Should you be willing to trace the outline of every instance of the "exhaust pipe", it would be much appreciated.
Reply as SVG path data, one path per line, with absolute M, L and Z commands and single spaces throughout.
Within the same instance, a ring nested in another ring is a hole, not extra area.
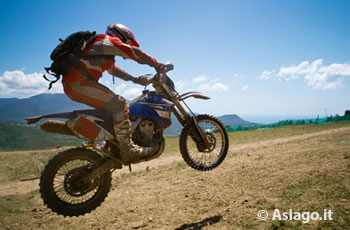
M 66 135 L 70 135 L 75 136 L 75 134 L 70 130 L 66 124 L 66 122 L 54 120 L 49 120 L 40 125 L 40 128 L 44 131 L 48 133 L 61 134 Z

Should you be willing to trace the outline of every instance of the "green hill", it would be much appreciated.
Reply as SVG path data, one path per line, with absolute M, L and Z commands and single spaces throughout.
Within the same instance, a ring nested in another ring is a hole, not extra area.
M 21 99 L 15 98 L 0 98 L 0 107 L 5 105 L 8 104 L 13 103 Z
M 89 109 L 90 107 L 80 103 L 75 102 L 71 100 L 64 94 L 42 94 L 23 99 L 13 98 L 0 98 L 0 121 L 7 122 L 25 123 L 25 118 L 35 116 L 47 114 L 51 114 L 65 112 L 69 112 L 74 110 Z M 225 126 L 230 125 L 231 127 L 242 126 L 253 126 L 258 124 L 246 121 L 234 114 L 218 117 L 222 122 Z M 172 126 L 165 131 L 165 135 L 175 136 L 180 134 L 183 127 L 177 120 L 175 116 L 172 116 Z M 209 110 L 208 113 L 212 113 Z
M 75 102 L 71 100 L 64 94 L 40 94 L 29 98 L 21 99 L 0 99 L 0 121 L 16 122 L 25 123 L 25 118 L 33 116 L 56 113 L 65 112 L 69 112 L 75 110 L 84 109 L 88 109 L 89 107 L 83 104 Z
M 24 150 L 37 149 L 41 149 L 54 148 L 60 146 L 64 146 L 77 145 L 82 142 L 77 138 L 70 136 L 51 134 L 45 133 L 37 126 L 32 126 L 21 124 L 16 123 L 12 123 L 0 122 L 0 151 Z

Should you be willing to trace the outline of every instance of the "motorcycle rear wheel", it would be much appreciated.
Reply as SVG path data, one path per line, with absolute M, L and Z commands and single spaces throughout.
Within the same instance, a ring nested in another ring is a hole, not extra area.
M 224 126 L 220 120 L 210 115 L 197 115 L 196 118 L 199 126 L 204 132 L 211 146 L 208 150 L 203 147 L 201 147 L 201 143 L 195 140 L 197 138 L 192 135 L 197 132 L 196 131 L 193 124 L 186 125 L 182 131 L 180 137 L 180 151 L 183 158 L 188 165 L 195 169 L 199 171 L 207 171 L 211 170 L 215 168 L 221 164 L 225 158 L 227 154 L 229 145 L 228 136 L 226 130 Z
M 53 211 L 64 216 L 79 216 L 90 212 L 98 207 L 104 200 L 107 196 L 111 185 L 111 172 L 108 172 L 99 177 L 84 184 L 75 183 L 86 174 L 91 167 L 96 164 L 97 160 L 101 159 L 101 156 L 95 152 L 91 150 L 83 148 L 73 148 L 60 153 L 50 160 L 41 174 L 40 183 L 40 193 L 45 205 Z

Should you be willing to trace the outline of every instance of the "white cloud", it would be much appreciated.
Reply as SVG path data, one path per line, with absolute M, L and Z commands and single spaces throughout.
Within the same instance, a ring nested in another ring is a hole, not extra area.
M 198 90 L 203 91 L 211 90 L 209 89 L 211 88 L 210 85 L 207 83 L 203 83 L 199 85 L 201 86 L 198 87 Z
M 176 90 L 181 90 L 185 89 L 188 83 L 188 82 L 182 80 L 178 80 L 180 81 L 175 82 L 175 86 Z
M 125 89 L 125 88 L 128 86 L 124 83 L 121 84 L 116 87 L 116 91 L 118 95 L 118 91 L 119 92 Z
M 210 88 L 215 91 L 220 91 L 220 90 L 224 91 L 228 91 L 229 89 L 229 87 L 228 86 L 221 83 L 216 83 Z
M 288 81 L 296 79 L 303 78 L 307 84 L 309 86 L 313 89 L 319 89 L 324 90 L 335 89 L 341 87 L 345 77 L 350 77 L 350 63 L 344 63 L 342 64 L 334 63 L 330 65 L 323 65 L 323 59 L 318 59 L 312 62 L 306 61 L 302 62 L 298 65 L 285 66 L 280 68 L 277 77 L 278 79 Z M 272 71 L 264 71 L 259 78 L 262 79 L 269 79 Z
M 271 71 L 264 71 L 259 77 L 259 79 L 266 80 L 270 79 L 274 74 L 276 72 L 273 70 Z
M 31 96 L 42 93 L 63 93 L 62 84 L 58 83 L 53 85 L 52 89 L 48 90 L 49 83 L 43 78 L 41 73 L 25 74 L 23 71 L 17 70 L 13 71 L 5 71 L 0 77 L 0 97 L 15 97 L 22 98 Z
M 208 76 L 204 75 L 201 75 L 193 79 L 193 83 L 197 83 L 207 81 L 208 80 Z
M 142 94 L 142 91 L 138 88 L 129 88 L 125 90 L 121 95 L 128 99 L 133 99 L 138 96 Z
M 212 84 L 208 83 L 202 83 L 198 88 L 198 90 L 203 91 L 225 91 L 225 92 L 229 90 L 229 87 L 228 86 L 221 83 L 216 83 Z
M 307 62 L 309 61 L 304 61 L 299 64 L 300 65 L 294 66 L 281 67 L 277 76 L 280 78 L 284 78 L 285 80 L 296 79 L 306 75 L 312 75 L 317 74 L 319 67 L 320 66 L 321 66 L 323 61 L 322 59 L 318 59 L 311 63 Z
M 235 74 L 231 77 L 234 79 L 237 79 L 243 77 L 239 74 Z
M 243 92 L 244 91 L 248 89 L 248 85 L 244 85 L 242 88 Z
M 224 84 L 220 82 L 218 82 L 218 79 L 210 79 L 210 77 L 206 75 L 201 75 L 193 79 L 192 82 L 194 86 L 195 87 L 200 91 L 218 91 L 216 92 L 223 91 L 227 91 L 229 90 L 229 86 Z M 199 83 L 199 87 L 198 85 Z

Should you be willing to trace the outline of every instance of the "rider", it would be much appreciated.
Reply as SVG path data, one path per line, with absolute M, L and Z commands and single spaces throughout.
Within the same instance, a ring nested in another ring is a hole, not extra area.
M 141 64 L 146 64 L 154 68 L 159 72 L 164 71 L 164 65 L 158 62 L 153 58 L 149 56 L 141 50 L 132 32 L 125 26 L 121 24 L 113 24 L 108 26 L 106 32 L 97 36 L 94 41 L 83 50 L 83 57 L 79 59 L 81 65 L 94 79 L 88 78 L 82 73 L 77 68 L 73 67 L 64 74 L 62 81 L 65 93 L 71 100 L 83 103 L 98 109 L 104 109 L 112 113 L 113 117 L 115 136 L 123 160 L 131 161 L 146 155 L 153 153 L 158 150 L 156 146 L 150 147 L 141 147 L 134 144 L 131 138 L 131 124 L 128 116 L 129 110 L 129 104 L 122 96 L 114 94 L 111 90 L 97 82 L 102 76 L 103 71 L 108 71 L 112 75 L 127 81 L 131 81 L 138 84 L 145 85 L 150 83 L 151 79 L 146 77 L 134 77 L 114 65 L 114 56 L 120 56 L 126 59 L 131 59 Z

